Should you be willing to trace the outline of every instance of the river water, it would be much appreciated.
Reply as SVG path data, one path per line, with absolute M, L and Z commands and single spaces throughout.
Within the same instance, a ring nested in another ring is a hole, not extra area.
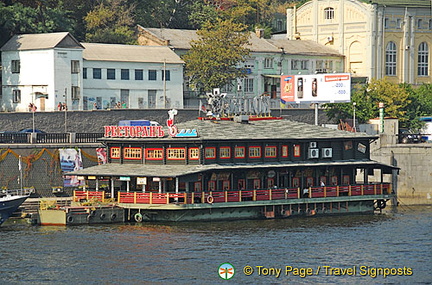
M 397 211 L 379 215 L 357 215 L 330 217 L 314 217 L 273 220 L 162 224 L 133 224 L 62 227 L 42 227 L 9 221 L 0 228 L 1 251 L 0 256 L 0 284 L 243 284 L 432 284 L 432 207 L 399 207 Z M 229 281 L 219 277 L 219 266 L 224 263 L 231 263 L 234 275 Z

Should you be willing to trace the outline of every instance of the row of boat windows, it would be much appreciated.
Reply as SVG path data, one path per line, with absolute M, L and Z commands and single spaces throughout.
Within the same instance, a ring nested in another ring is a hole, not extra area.
M 186 149 L 187 148 L 152 148 L 126 147 L 122 149 L 123 151 L 123 159 L 140 160 L 144 157 L 147 160 L 163 160 L 165 155 L 168 160 L 185 160 L 187 155 L 189 160 L 200 160 L 200 148 L 194 147 Z M 266 158 L 276 158 L 278 155 L 278 146 L 267 146 L 263 147 L 259 146 L 248 146 L 250 147 L 239 146 L 233 147 L 226 146 L 218 148 L 212 147 L 204 147 L 204 159 L 215 159 L 218 157 L 221 159 L 229 159 L 233 157 L 238 159 L 251 158 L 260 158 L 264 156 Z M 121 147 L 110 147 L 110 158 L 115 159 L 121 159 Z M 289 156 L 289 150 L 288 145 L 282 145 L 279 150 L 280 156 L 285 158 Z M 301 152 L 300 145 L 294 145 L 292 149 L 294 157 L 301 157 Z

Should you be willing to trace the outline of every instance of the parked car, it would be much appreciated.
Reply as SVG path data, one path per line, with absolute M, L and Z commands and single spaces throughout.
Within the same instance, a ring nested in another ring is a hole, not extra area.
M 408 129 L 401 128 L 400 130 L 399 128 L 398 141 L 400 143 L 417 143 L 422 142 L 422 135 L 418 133 L 416 133 Z
M 31 128 L 25 128 L 27 129 L 22 129 L 17 132 L 20 133 L 34 133 L 32 132 L 39 133 L 46 133 L 43 131 L 38 129 L 34 129 L 34 130 Z

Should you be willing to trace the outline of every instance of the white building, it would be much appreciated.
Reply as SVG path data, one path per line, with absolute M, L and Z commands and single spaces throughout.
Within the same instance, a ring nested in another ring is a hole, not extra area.
M 2 48 L 2 90 L 0 104 L 2 111 L 27 111 L 30 103 L 34 104 L 42 111 L 55 111 L 59 102 L 66 103 L 69 110 L 83 110 L 96 108 L 113 108 L 119 101 L 128 108 L 183 108 L 183 62 L 169 47 L 157 47 L 122 45 L 79 43 L 69 32 L 57 33 L 17 35 L 10 39 Z

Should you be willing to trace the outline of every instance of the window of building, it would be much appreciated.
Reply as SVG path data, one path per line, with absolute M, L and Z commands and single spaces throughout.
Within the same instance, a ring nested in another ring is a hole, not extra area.
M 422 19 L 418 19 L 417 23 L 417 27 L 418 29 L 422 29 L 423 21 Z
M 301 150 L 300 145 L 295 144 L 293 149 L 294 153 L 293 152 L 294 157 L 300 157 L 301 155 Z
M 253 92 L 254 90 L 254 82 L 253 78 L 245 78 L 244 81 L 244 92 Z
M 297 60 L 291 60 L 291 70 L 299 70 L 299 61 Z
M 124 159 L 137 160 L 141 160 L 142 158 L 142 149 L 137 147 L 128 147 L 123 149 L 123 155 Z
M 157 74 L 156 70 L 148 70 L 148 80 L 154 81 L 157 80 Z
M 399 19 L 399 17 L 396 21 L 396 27 L 399 29 L 403 28 L 402 27 L 402 22 L 403 24 L 402 19 Z
M 71 96 L 72 100 L 79 100 L 80 96 L 80 87 L 78 86 L 71 86 L 71 94 L 72 92 Z
M 165 70 L 165 73 L 164 70 L 162 70 L 161 72 L 162 78 L 163 79 L 161 80 L 170 81 L 170 70 Z
M 71 72 L 72 74 L 76 74 L 79 73 L 80 69 L 80 65 L 78 60 L 71 60 Z
M 273 58 L 265 58 L 264 61 L 264 67 L 265 69 L 269 69 L 273 68 Z
M 14 73 L 20 73 L 20 60 L 12 60 L 11 63 L 11 72 Z
M 83 68 L 83 79 L 87 79 L 87 68 Z
M 206 147 L 205 150 L 205 158 L 208 159 L 215 159 L 216 157 L 216 148 L 214 147 Z
M 249 148 L 249 158 L 260 158 L 261 156 L 261 147 L 257 146 L 252 146 L 250 147 Z
M 329 8 L 325 8 L 324 11 L 324 15 L 325 19 L 329 20 L 330 19 L 334 19 L 334 8 L 328 7 Z
M 93 79 L 101 79 L 101 68 L 93 68 Z
M 288 147 L 287 145 L 283 145 L 281 149 L 281 156 L 284 157 L 288 157 Z
M 208 185 L 208 190 L 211 191 L 215 191 L 216 189 L 216 181 L 214 180 L 209 180 Z
M 189 160 L 198 160 L 199 158 L 199 148 L 189 148 Z
M 13 103 L 20 103 L 21 101 L 21 90 L 16 89 L 12 91 L 13 95 L 12 93 L 13 96 Z
M 146 160 L 163 160 L 163 149 L 161 148 L 148 148 L 146 149 L 145 150 L 145 156 Z
M 429 20 L 429 25 L 428 23 L 429 30 L 432 30 L 432 20 Z
M 306 60 L 302 60 L 300 61 L 301 65 L 301 69 L 303 70 L 307 70 L 308 68 L 308 62 L 310 61 Z
M 385 67 L 385 74 L 389 76 L 395 76 L 396 74 L 397 57 L 396 45 L 394 42 L 390 41 L 387 45 L 386 48 Z
M 421 42 L 423 43 L 420 43 L 418 51 L 418 76 L 428 76 L 428 69 L 429 57 L 428 44 L 425 42 Z
M 136 69 L 135 72 L 135 80 L 143 80 L 143 70 L 141 69 Z
M 265 149 L 265 157 L 270 158 L 275 158 L 277 155 L 277 150 L 276 146 L 266 146 Z
M 110 80 L 115 80 L 115 69 L 107 69 L 107 79 Z
M 234 153 L 235 158 L 245 158 L 245 147 L 235 147 L 235 155 Z
M 129 70 L 130 69 L 121 69 L 121 80 L 128 80 L 130 79 Z
M 390 19 L 386 18 L 384 20 L 384 28 L 386 28 L 386 30 L 389 26 L 389 20 Z
M 172 160 L 184 160 L 185 158 L 185 148 L 168 148 L 167 151 L 167 159 Z
M 110 150 L 110 158 L 119 159 L 120 157 L 120 147 L 111 147 Z
M 229 147 L 220 147 L 219 152 L 220 150 L 220 155 L 218 156 L 222 159 L 226 159 L 231 158 L 231 148 Z

